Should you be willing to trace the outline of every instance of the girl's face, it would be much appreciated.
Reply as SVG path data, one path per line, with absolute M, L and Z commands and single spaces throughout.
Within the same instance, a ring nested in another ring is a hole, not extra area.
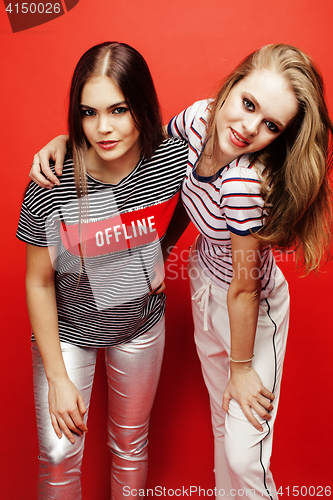
M 263 149 L 276 139 L 288 126 L 297 114 L 298 106 L 296 97 L 285 78 L 271 70 L 254 71 L 234 85 L 217 115 L 217 131 L 219 146 L 220 160 L 225 166 L 240 155 L 246 153 L 252 153 Z
M 104 76 L 89 79 L 83 88 L 81 98 L 82 128 L 87 139 L 94 151 L 93 159 L 99 167 L 126 166 L 133 164 L 133 169 L 140 157 L 139 131 L 136 127 L 135 123 L 125 99 L 121 91 L 115 84 L 111 78 Z

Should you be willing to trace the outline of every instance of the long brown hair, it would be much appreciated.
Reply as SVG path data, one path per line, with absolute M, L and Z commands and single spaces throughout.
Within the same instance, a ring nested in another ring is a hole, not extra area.
M 124 96 L 137 128 L 140 133 L 139 139 L 142 157 L 149 159 L 154 153 L 164 138 L 161 112 L 156 92 L 150 71 L 145 60 L 139 52 L 125 43 L 111 42 L 105 42 L 94 46 L 84 53 L 80 59 L 74 71 L 70 88 L 68 119 L 68 154 L 73 158 L 76 189 L 78 198 L 80 251 L 81 263 L 80 276 L 84 263 L 83 259 L 85 234 L 89 220 L 89 203 L 88 199 L 86 155 L 89 145 L 82 128 L 82 118 L 80 106 L 83 87 L 93 77 L 108 76 L 117 85 Z
M 124 43 L 112 42 L 105 42 L 94 46 L 84 53 L 75 68 L 70 88 L 68 119 L 68 131 L 69 135 L 68 148 L 69 154 L 73 157 L 76 184 L 78 197 L 86 196 L 87 192 L 85 155 L 89 145 L 83 132 L 82 125 L 82 119 L 80 107 L 82 90 L 87 81 L 93 77 L 108 76 L 117 85 L 124 96 L 140 134 L 139 138 L 142 156 L 149 159 L 162 141 L 164 137 L 160 107 L 151 74 L 145 60 L 139 52 L 132 47 Z
M 329 181 L 329 177 L 332 167 L 332 145 L 333 125 L 329 116 L 325 100 L 323 81 L 320 73 L 309 56 L 296 47 L 284 44 L 274 44 L 263 47 L 245 58 L 224 81 L 210 107 L 211 112 L 207 128 L 207 139 L 212 139 L 213 149 L 213 159 L 217 154 L 218 146 L 216 124 L 217 114 L 233 86 L 253 71 L 268 69 L 276 72 L 284 77 L 294 92 L 298 103 L 298 114 L 290 127 L 286 130 L 266 148 L 252 155 L 252 161 L 257 160 L 265 166 L 265 174 L 262 186 L 262 195 L 265 201 L 265 208 L 269 214 L 263 227 L 255 234 L 262 242 L 284 250 L 293 248 L 299 250 L 299 254 L 307 272 L 317 268 L 322 258 L 330 254 L 332 219 L 332 194 Z

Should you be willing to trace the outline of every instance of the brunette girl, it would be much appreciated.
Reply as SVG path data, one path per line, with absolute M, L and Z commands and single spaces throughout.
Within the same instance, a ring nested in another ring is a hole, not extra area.
M 164 139 L 159 104 L 147 64 L 136 50 L 125 44 L 106 42 L 87 51 L 78 62 L 71 83 L 68 119 L 70 157 L 64 162 L 61 184 L 48 192 L 35 184 L 30 185 L 23 201 L 17 236 L 26 243 L 27 253 L 26 287 L 28 308 L 33 334 L 32 349 L 35 399 L 39 444 L 39 462 L 38 499 L 81 500 L 80 474 L 89 405 L 98 348 L 104 348 L 108 386 L 108 443 L 112 456 L 111 491 L 112 499 L 132 498 L 130 492 L 144 489 L 147 472 L 147 439 L 150 414 L 159 378 L 164 344 L 164 318 L 165 302 L 160 261 L 160 246 L 178 200 L 180 187 L 186 170 L 187 146 L 178 139 Z

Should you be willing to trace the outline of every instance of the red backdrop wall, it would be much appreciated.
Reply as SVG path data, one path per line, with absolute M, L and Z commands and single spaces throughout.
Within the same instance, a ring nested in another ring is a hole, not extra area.
M 220 79 L 243 57 L 261 45 L 278 41 L 297 45 L 309 53 L 317 62 L 324 76 L 329 106 L 333 112 L 332 24 L 333 8 L 332 0 L 280 0 L 274 3 L 263 0 L 239 0 L 233 3 L 222 0 L 170 0 L 166 2 L 156 0 L 80 1 L 70 12 L 44 25 L 12 34 L 4 6 L 0 6 L 0 39 L 2 55 L 1 160 L 1 295 L 1 439 L 1 498 L 17 500 L 36 499 L 37 443 L 33 402 L 29 337 L 30 331 L 24 295 L 25 253 L 24 245 L 14 238 L 20 206 L 33 153 L 51 138 L 65 130 L 67 90 L 73 69 L 78 59 L 88 47 L 106 40 L 117 40 L 131 44 L 145 56 L 153 74 L 166 121 L 186 106 L 213 93 Z M 271 466 L 277 485 L 286 496 L 293 496 L 292 488 L 298 486 L 303 498 L 321 494 L 320 486 L 332 486 L 332 434 L 330 429 L 332 410 L 332 337 L 331 312 L 333 267 L 328 264 L 320 275 L 302 278 L 295 268 L 293 256 L 279 262 L 290 283 L 292 299 L 291 327 L 283 381 L 283 387 Z M 180 240 L 177 252 L 167 267 L 167 343 L 162 375 L 151 421 L 149 487 L 166 487 L 165 497 L 178 487 L 213 488 L 213 447 L 208 402 L 193 344 L 188 283 L 184 272 L 187 249 L 196 232 L 191 227 Z M 110 496 L 108 479 L 110 458 L 106 447 L 106 391 L 103 364 L 100 356 L 96 376 L 83 469 L 83 499 L 108 500 Z

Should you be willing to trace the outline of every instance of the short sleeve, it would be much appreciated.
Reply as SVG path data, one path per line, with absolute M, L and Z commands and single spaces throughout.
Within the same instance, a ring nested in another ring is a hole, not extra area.
M 228 230 L 235 234 L 245 236 L 259 230 L 265 222 L 265 215 L 263 209 L 264 202 L 261 193 L 261 183 L 258 174 L 254 168 L 235 167 L 228 170 L 224 176 L 221 186 L 221 209 L 225 217 Z
M 27 188 L 21 208 L 16 237 L 22 241 L 37 246 L 45 247 L 58 245 L 60 238 L 60 223 L 58 211 L 56 205 L 56 199 L 58 186 L 51 190 L 45 189 L 32 182 L 31 182 Z
M 44 218 L 30 211 L 27 206 L 23 202 L 21 209 L 17 232 L 16 234 L 17 238 L 24 242 L 37 246 L 43 247 L 56 246 L 60 240 L 60 223 L 55 214 L 46 218 Z
M 194 133 L 198 133 L 198 135 L 202 136 L 203 132 L 201 129 L 205 127 L 206 123 L 203 117 L 207 112 L 209 102 L 207 99 L 202 101 L 197 101 L 191 106 L 182 111 L 182 112 L 174 117 L 170 121 L 168 125 L 168 135 L 182 139 L 189 143 L 189 138 Z

